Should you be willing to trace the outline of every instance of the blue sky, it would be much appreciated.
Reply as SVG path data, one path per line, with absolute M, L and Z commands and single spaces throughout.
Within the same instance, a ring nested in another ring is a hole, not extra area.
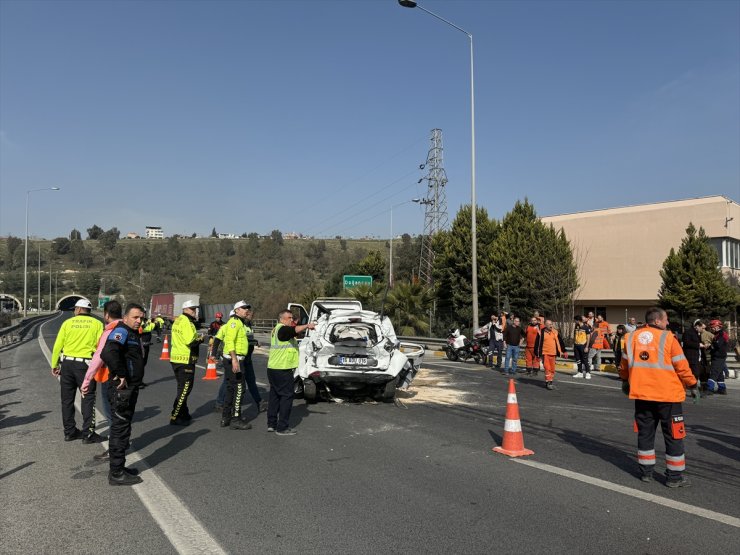
M 390 207 L 426 194 L 419 165 L 425 161 L 432 128 L 442 128 L 450 219 L 470 198 L 469 42 L 466 36 L 423 12 L 399 7 L 396 0 L 102 1 L 0 1 L 0 235 L 24 236 L 26 190 L 56 186 L 62 191 L 31 193 L 29 234 L 51 238 L 96 225 L 143 233 L 145 225 L 162 225 L 166 234 L 268 232 L 274 229 L 329 236 L 389 235 Z M 457 1 L 428 0 L 420 3 L 473 34 L 475 47 L 477 198 L 491 216 L 500 218 L 525 196 L 545 215 L 718 194 L 740 201 L 740 1 Z M 393 233 L 423 231 L 423 210 L 408 202 L 393 210 Z

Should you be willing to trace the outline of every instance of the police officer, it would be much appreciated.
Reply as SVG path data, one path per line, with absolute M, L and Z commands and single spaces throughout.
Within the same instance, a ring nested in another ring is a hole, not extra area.
M 221 368 L 223 375 L 223 379 L 219 387 L 215 407 L 215 412 L 222 412 L 226 393 L 226 387 L 228 383 L 228 375 L 223 371 L 224 367 L 224 360 L 222 356 L 224 334 L 226 331 L 226 326 L 221 326 L 216 334 L 213 338 L 213 342 L 211 346 L 211 356 L 217 360 L 217 368 Z M 235 315 L 234 310 L 231 310 L 227 318 L 230 319 Z
M 673 488 L 686 486 L 690 484 L 682 474 L 685 469 L 685 461 L 683 441 L 685 434 L 681 404 L 685 397 L 685 387 L 691 388 L 693 398 L 698 397 L 697 380 L 693 375 L 678 340 L 667 328 L 668 320 L 666 312 L 659 308 L 650 308 L 646 314 L 646 325 L 626 335 L 620 368 L 620 376 L 623 381 L 622 391 L 635 401 L 635 420 L 638 430 L 638 452 L 637 456 L 643 482 L 651 481 L 656 460 L 654 445 L 656 428 L 660 422 L 665 442 L 666 454 L 666 485 Z
M 172 326 L 172 345 L 170 353 L 170 360 L 177 383 L 177 395 L 173 403 L 173 407 L 170 418 L 170 425 L 189 425 L 192 418 L 187 405 L 187 400 L 193 388 L 195 366 L 199 357 L 199 347 L 205 337 L 198 334 L 195 325 L 197 318 L 197 304 L 191 300 L 187 300 L 182 305 L 183 312 L 175 321 Z
M 289 420 L 292 408 L 294 385 L 294 371 L 298 366 L 299 356 L 296 335 L 307 329 L 315 329 L 315 323 L 294 326 L 291 310 L 284 310 L 279 313 L 278 323 L 271 333 L 270 346 L 267 368 L 267 374 L 270 387 L 267 415 L 268 431 L 282 436 L 295 435 L 296 432 L 289 427 Z
M 134 414 L 140 385 L 144 376 L 143 351 L 139 331 L 144 311 L 142 306 L 134 303 L 129 303 L 125 308 L 123 319 L 111 331 L 101 353 L 101 360 L 109 368 L 108 395 L 112 410 L 112 420 L 110 428 L 109 453 L 110 467 L 108 479 L 110 485 L 132 485 L 142 482 L 136 469 L 125 467 L 125 453 L 128 448 L 131 432 L 131 424 Z
M 144 365 L 147 365 L 150 347 L 152 343 L 152 335 L 157 326 L 155 321 L 147 318 L 146 310 L 144 310 L 144 314 L 141 326 L 140 325 L 139 331 L 141 338 L 144 351 Z
M 233 308 L 234 314 L 224 326 L 223 341 L 224 375 L 226 382 L 226 391 L 222 411 L 221 427 L 228 427 L 241 430 L 250 429 L 252 425 L 241 419 L 241 401 L 244 391 L 244 365 L 248 350 L 248 342 L 246 328 L 244 322 L 246 318 L 248 304 L 243 301 L 238 301 Z
M 65 441 L 71 441 L 82 438 L 84 444 L 98 443 L 106 439 L 95 433 L 95 383 L 90 386 L 90 394 L 83 397 L 81 402 L 82 416 L 82 431 L 76 427 L 74 402 L 77 390 L 82 387 L 88 365 L 97 348 L 97 344 L 103 332 L 103 324 L 97 319 L 91 316 L 92 305 L 87 299 L 79 299 L 75 305 L 74 316 L 63 323 L 54 343 L 51 366 L 53 375 L 58 376 L 60 381 L 62 417 Z
M 161 338 L 163 327 L 164 329 L 165 322 L 160 313 L 159 312 L 154 320 L 155 325 L 157 334 L 157 342 L 161 344 Z
M 255 337 L 252 325 L 253 309 L 248 303 L 245 308 L 246 312 L 244 322 L 248 343 L 248 351 L 244 363 L 244 376 L 247 388 L 254 401 L 258 413 L 266 410 L 267 406 L 267 402 L 262 399 L 257 385 L 252 358 L 253 352 L 258 343 Z

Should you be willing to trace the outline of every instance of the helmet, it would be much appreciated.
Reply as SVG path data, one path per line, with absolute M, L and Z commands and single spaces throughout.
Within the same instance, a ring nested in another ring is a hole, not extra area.
M 719 320 L 715 319 L 710 321 L 709 326 L 711 328 L 722 328 L 722 322 Z
M 221 319 L 223 316 L 224 315 L 220 312 L 216 312 L 215 315 L 216 318 Z

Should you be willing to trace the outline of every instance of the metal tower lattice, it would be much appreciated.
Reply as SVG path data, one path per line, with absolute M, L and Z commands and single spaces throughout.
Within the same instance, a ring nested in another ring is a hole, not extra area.
M 422 237 L 419 277 L 420 281 L 432 286 L 433 280 L 432 270 L 434 259 L 434 254 L 432 246 L 432 238 L 438 232 L 446 229 L 448 225 L 448 219 L 446 193 L 445 187 L 447 183 L 447 179 L 443 164 L 442 130 L 434 128 L 431 132 L 431 146 L 428 152 L 426 163 L 422 165 L 421 169 L 427 168 L 427 175 L 421 179 L 427 181 L 428 187 L 426 197 L 419 202 L 425 205 L 425 218 L 424 233 Z

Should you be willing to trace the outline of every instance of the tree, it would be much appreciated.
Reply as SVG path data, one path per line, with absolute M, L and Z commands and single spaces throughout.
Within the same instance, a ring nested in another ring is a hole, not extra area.
M 101 248 L 105 251 L 111 251 L 114 249 L 117 242 L 120 237 L 120 232 L 115 226 L 107 231 L 103 232 L 98 238 Z
M 70 240 L 64 237 L 58 237 L 52 241 L 52 250 L 55 254 L 60 255 L 64 255 L 70 253 L 71 244 Z
M 281 231 L 277 230 L 273 230 L 271 233 L 271 238 L 274 243 L 279 246 L 282 246 L 284 243 L 284 239 L 282 234 Z
M 8 270 L 12 270 L 16 265 L 15 260 L 16 258 L 20 259 L 22 251 L 19 247 L 24 243 L 21 239 L 13 236 L 9 236 L 6 242 L 7 255 L 3 258 L 5 266 Z
M 439 232 L 433 239 L 434 263 L 433 275 L 438 298 L 437 311 L 440 318 L 445 321 L 455 322 L 459 325 L 472 322 L 472 318 L 471 217 L 471 207 L 467 205 L 460 208 L 449 231 Z M 489 219 L 487 211 L 479 206 L 476 213 L 477 227 L 477 246 L 479 263 L 484 259 L 485 248 L 494 240 L 498 227 Z M 480 272 L 479 277 L 479 306 L 490 306 L 491 301 L 486 294 L 484 274 Z
M 383 311 L 391 316 L 397 336 L 417 336 L 426 335 L 429 331 L 429 313 L 432 307 L 434 296 L 431 289 L 419 283 L 405 282 L 407 283 L 397 283 L 389 294 Z
M 221 256 L 230 257 L 236 253 L 233 241 L 230 239 L 224 239 L 219 242 L 219 248 Z
M 383 283 L 374 282 L 371 284 L 362 284 L 348 290 L 349 293 L 352 297 L 361 302 L 363 309 L 379 312 L 385 295 L 386 289 Z
M 101 275 L 95 272 L 80 272 L 76 280 L 77 282 L 77 290 L 83 295 L 87 297 L 92 297 L 97 295 L 101 286 Z
M 356 266 L 356 270 L 359 275 L 368 275 L 372 276 L 374 281 L 384 281 L 386 263 L 384 258 L 380 251 L 376 250 L 373 250 L 366 255 Z
M 81 234 L 77 229 L 73 229 L 72 231 L 71 229 L 70 235 L 69 237 L 70 241 L 79 240 L 83 239 L 82 238 Z
M 93 227 L 87 229 L 88 239 L 92 240 L 96 240 L 100 238 L 100 237 L 104 232 L 104 230 L 100 227 L 96 225 L 91 226 Z
M 214 227 L 211 232 L 210 237 L 214 238 L 218 238 L 218 234 L 215 227 Z
M 724 279 L 719 264 L 718 254 L 710 244 L 703 228 L 696 229 L 691 222 L 686 230 L 686 234 L 677 252 L 672 248 L 663 264 L 660 274 L 662 281 L 658 294 L 658 305 L 681 319 L 682 323 L 700 316 L 725 316 L 738 305 L 738 295 Z

